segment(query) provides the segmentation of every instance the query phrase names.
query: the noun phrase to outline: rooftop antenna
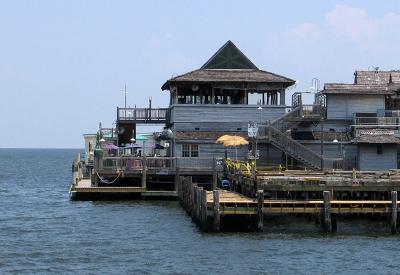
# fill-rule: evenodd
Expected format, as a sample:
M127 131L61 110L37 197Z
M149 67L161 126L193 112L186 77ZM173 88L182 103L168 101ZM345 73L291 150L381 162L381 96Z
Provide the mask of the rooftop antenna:
M124 103L125 110L127 107L127 93L128 93L126 89L126 85L125 83L124 93L125 105Z

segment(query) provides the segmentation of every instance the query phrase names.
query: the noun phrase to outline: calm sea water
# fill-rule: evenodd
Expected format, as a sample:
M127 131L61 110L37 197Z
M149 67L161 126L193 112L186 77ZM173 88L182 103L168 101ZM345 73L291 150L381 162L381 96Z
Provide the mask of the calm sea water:
M349 273L392 274L399 273L400 236L391 236L385 223L358 221L338 223L338 233L334 235L321 234L317 225L302 219L291 220L266 221L266 233L229 233L213 234L200 232L185 213L175 201L74 202L69 200L68 194L71 162L79 150L0 149L0 273L79 273L104 274L183 273L242 274L268 273L273 274L316 274Z

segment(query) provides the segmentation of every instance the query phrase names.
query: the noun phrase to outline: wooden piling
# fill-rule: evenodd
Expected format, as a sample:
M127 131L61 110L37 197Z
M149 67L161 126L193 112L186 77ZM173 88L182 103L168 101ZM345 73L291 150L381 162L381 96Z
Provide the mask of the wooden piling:
M263 231L263 224L264 220L263 219L264 215L263 215L264 197L264 191L262 190L258 190L257 193L257 230L259 231Z
M391 231L393 234L397 232L397 215L398 211L397 200L397 191L391 191Z
M213 181L212 190L216 190L217 186L217 176L218 178L217 171L217 167L216 160L217 159L213 158L213 177L212 175Z
M175 180L175 191L178 192L179 188L180 174L179 167L176 167Z
M201 221L201 226L203 230L206 230L207 228L207 191L205 190L201 190L202 210L201 216L202 214Z
M143 188L146 188L146 184L147 178L146 180L147 172L147 161L145 156L143 156L142 161L143 161L142 168L142 180L141 184Z
M213 221L214 231L219 232L220 230L220 206L219 202L220 190L213 190L213 201L214 219Z
M323 228L325 232L332 232L332 228L331 213L331 200L332 196L331 191L324 191L323 194L324 206L322 216L323 216L321 221L322 223Z

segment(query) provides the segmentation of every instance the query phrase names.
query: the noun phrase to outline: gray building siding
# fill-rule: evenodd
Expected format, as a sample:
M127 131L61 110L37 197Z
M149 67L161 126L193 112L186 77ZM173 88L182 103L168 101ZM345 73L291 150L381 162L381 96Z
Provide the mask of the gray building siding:
M323 153L324 157L329 158L337 158L341 157L341 151L343 148L343 154L345 159L344 162L344 169L349 170L354 169L352 168L357 168L358 164L357 163L357 155L358 151L357 146L358 145L345 143L341 150L340 143L325 142L323 148ZM306 146L314 152L321 155L321 146L320 142L302 142L302 144Z
M377 154L377 144L359 144L359 152L358 156L359 158L359 170L364 171L375 171L393 169L397 169L397 145L389 144L382 144L382 154Z
M327 96L327 119L352 119L355 112L356 113L372 113L377 112L378 109L385 109L385 99L384 95L343 95L331 94Z
M245 131L247 131L247 124L249 121L264 122L275 119L284 115L287 108L286 106L265 106L261 112L256 105L213 105L172 105L171 110L171 123L173 123L173 129L177 131L194 130L196 127L203 131L238 131L237 128L241 128Z

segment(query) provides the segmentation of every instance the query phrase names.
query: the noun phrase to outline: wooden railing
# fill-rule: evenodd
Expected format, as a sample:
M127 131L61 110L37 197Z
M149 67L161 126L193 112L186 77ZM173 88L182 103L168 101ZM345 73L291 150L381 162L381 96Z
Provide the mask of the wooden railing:
M181 170L207 170L211 171L214 166L215 158L187 157L142 157L122 156L117 157L103 157L97 160L98 165L95 170L107 172L108 171L119 171L132 172L144 170L143 169L145 165L146 170L155 170L159 171L166 170L176 170L177 167Z
M315 105L298 105L290 112L262 127L261 125L260 138L266 138L279 149L310 167L316 169L328 168L333 169L333 168L338 169L337 167L341 167L337 160L334 161L329 159L324 158L299 142L291 138L290 129L294 128L298 123L300 121L304 119L322 119L325 115L325 106Z
M146 123L168 123L170 120L170 108L121 108L117 107L117 121L132 121Z
M396 127L400 126L400 117L355 117L353 121L353 126L357 126L361 127L363 126L372 127Z
M277 129L271 125L270 130L270 142L280 149L296 159L299 160L313 168L320 169L322 168L322 160L321 155L317 154L307 147L296 141L287 135L283 133Z

